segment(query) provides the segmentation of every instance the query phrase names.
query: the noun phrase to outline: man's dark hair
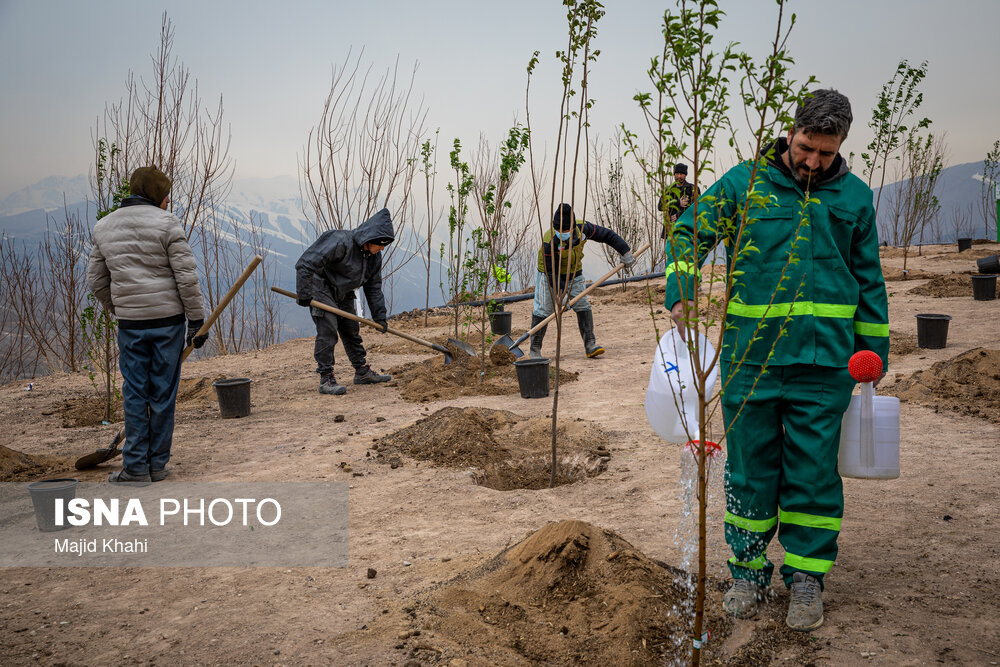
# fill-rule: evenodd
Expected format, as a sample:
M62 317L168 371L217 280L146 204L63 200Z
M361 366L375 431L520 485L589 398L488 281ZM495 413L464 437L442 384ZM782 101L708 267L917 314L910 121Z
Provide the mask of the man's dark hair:
M794 124L794 130L810 134L837 135L843 140L847 137L853 118L850 102L847 97L833 89L820 89L811 92L809 97L805 98L796 109Z

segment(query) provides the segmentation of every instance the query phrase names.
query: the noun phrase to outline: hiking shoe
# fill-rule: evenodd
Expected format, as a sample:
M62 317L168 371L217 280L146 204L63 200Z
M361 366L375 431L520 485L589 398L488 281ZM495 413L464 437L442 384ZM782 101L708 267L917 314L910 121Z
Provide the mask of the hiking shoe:
M585 346L586 354L587 358L595 358L600 355L605 353L605 349L601 346L596 344Z
M821 586L819 580L803 572L794 572L791 587L791 598L787 615L786 623L789 628L796 631L810 631L820 627L824 622Z
M723 603L724 610L729 614L738 618L751 618L757 614L759 603L765 596L765 589L749 580L743 579L735 579L728 591L724 594Z
M167 469L163 469L161 470L150 470L150 477L152 482L158 482L163 480L170 475L170 471Z
M377 373L370 368L370 366L366 365L356 370L356 373L353 381L355 385L383 383L391 380L391 375Z
M148 473L141 475L131 475L123 469L109 475L108 481L112 483L151 483L151 478Z
M321 381L319 387L319 394L340 395L346 394L346 387L342 385L337 384L334 375L331 373L321 375Z

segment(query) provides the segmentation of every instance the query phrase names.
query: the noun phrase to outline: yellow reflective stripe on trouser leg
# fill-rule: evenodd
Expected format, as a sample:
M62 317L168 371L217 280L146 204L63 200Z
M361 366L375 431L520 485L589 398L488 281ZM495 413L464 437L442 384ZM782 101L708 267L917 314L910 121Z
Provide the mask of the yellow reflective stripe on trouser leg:
M822 559L804 557L786 551L784 565L801 571L814 572L824 574L830 571L835 561Z
M808 527L840 531L842 519L834 517L830 517L794 512L788 512L779 509L779 519L783 523Z
M767 566L769 561L767 560L766 553L748 562L738 561L735 556L730 558L728 562L733 565L754 570L760 570Z
M725 522L735 526L752 532L765 533L777 524L778 517L772 517L762 520L753 520L735 515L728 511L725 513Z

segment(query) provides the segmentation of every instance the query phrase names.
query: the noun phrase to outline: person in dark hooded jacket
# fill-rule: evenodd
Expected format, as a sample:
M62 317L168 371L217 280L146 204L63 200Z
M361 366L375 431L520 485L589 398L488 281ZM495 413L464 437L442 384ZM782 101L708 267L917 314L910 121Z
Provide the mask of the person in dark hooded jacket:
M383 209L353 230L333 230L323 233L302 255L296 263L296 288L299 305L308 306L315 300L355 314L355 289L363 288L372 319L381 325L383 333L387 330L387 314L382 288L382 249L395 240L389 210ZM320 378L319 393L341 395L346 393L346 387L337 383L334 374L334 348L339 338L343 340L344 348L355 371L354 384L370 384L388 382L392 376L377 373L368 366L358 323L311 306L311 314L317 330L314 351Z

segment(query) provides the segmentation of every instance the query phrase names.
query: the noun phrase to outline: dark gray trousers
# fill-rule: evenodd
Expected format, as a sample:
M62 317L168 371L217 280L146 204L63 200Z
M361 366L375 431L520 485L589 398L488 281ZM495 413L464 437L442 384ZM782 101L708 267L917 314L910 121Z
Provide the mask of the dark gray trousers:
M360 323L311 306L310 313L316 326L314 356L317 363L317 373L324 374L333 373L334 361L334 347L340 338L343 342L345 352L355 370L366 366L366 353L360 333ZM348 312L356 314L354 293L337 303L329 294L316 294L314 299Z

